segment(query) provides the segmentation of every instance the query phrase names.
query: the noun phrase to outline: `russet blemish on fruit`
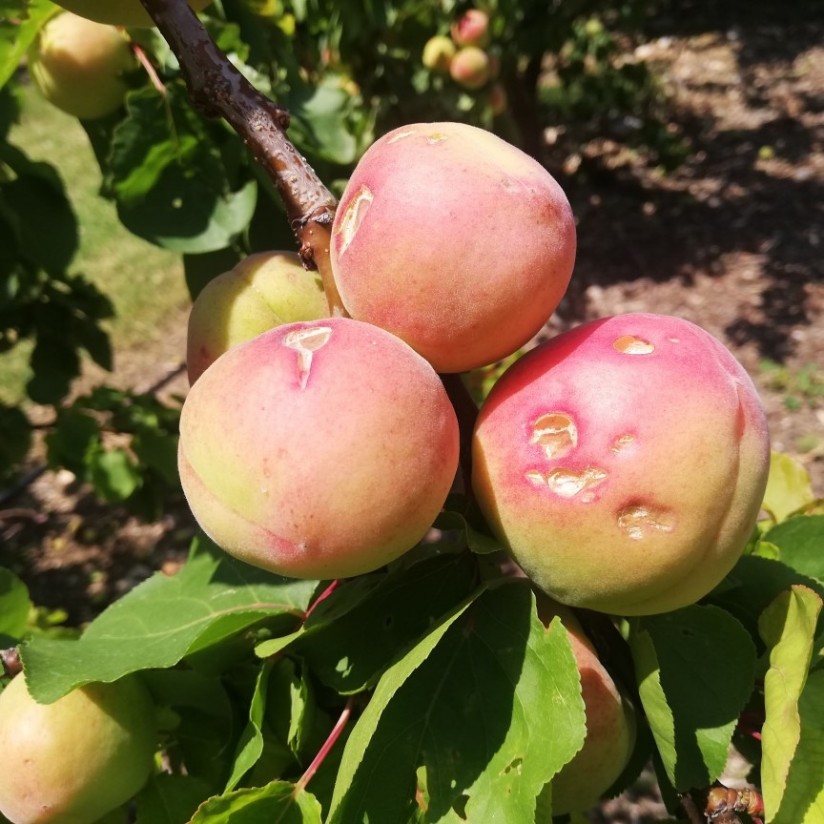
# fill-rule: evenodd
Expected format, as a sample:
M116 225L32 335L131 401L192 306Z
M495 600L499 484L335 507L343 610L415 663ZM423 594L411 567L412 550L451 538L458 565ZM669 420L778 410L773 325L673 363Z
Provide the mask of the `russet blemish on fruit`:
M534 424L531 443L540 445L548 458L560 458L576 447L578 442L578 431L574 420L564 412L551 412L541 416Z
M654 344L641 338L631 335L625 335L616 339L612 346L619 352L630 355L645 355L653 353L655 349Z
M283 345L295 351L297 355L297 364L301 389L305 389L308 381L315 352L327 344L332 334L332 329L325 326L309 327L288 333L283 340Z
M362 186L346 207L338 232L343 238L340 248L340 255L344 254L353 240L366 214L374 199L373 193L366 186Z
M671 533L674 529L674 522L664 514L653 512L649 507L642 505L632 505L624 508L618 512L617 522L619 527L630 539L638 541L651 534L658 533Z

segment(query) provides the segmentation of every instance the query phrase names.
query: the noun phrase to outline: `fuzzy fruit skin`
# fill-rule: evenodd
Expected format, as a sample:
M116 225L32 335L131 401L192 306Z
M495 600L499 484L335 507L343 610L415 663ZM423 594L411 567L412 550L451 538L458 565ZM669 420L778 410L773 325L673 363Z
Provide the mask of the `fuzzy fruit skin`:
M190 391L183 408L180 425L179 470L184 491L200 527L224 550L253 565L294 578L343 578L372 571L402 555L423 537L440 510L456 473L458 458L458 426L454 411L440 380L428 363L400 340L381 329L345 317L281 326L226 352L201 377Z
M458 46L478 46L483 47L489 44L489 18L486 13L478 9L470 9L465 12L453 24L451 28L451 37Z
M696 325L674 317L638 313L586 323L539 346L511 367L496 384L479 414L473 441L473 489L491 526L532 580L561 603L624 615L656 614L694 603L717 585L735 564L755 524L769 469L769 437L763 408L749 376L721 343Z
M76 14L99 23L136 28L145 28L154 27L154 22L142 5L139 0L58 0L58 5ZM189 0L189 5L196 11L200 11L209 5L212 0Z
M116 111L122 104L128 88L122 78L123 74L135 68L136 64L126 38L114 27L93 22L68 12L63 12L54 17L45 25L29 50L28 69L34 83L45 98L56 107L73 116L89 120L99 118Z
M298 255L292 252L262 252L248 256L230 270L215 277L204 287L194 302L189 316L187 340L187 365L189 381L192 385L207 367L228 349L282 324L325 317L329 311L320 276L304 269Z
M399 336L431 362L437 372L461 372L505 358L531 338L552 314L567 288L575 257L575 226L568 200L554 178L534 159L492 134L463 123L417 123L391 131L373 144L360 161L346 187L334 220L331 253L333 269L343 302L351 316L375 324Z
M0 750L3 754L3 768L0 772L0 812L14 824L91 824L130 799L143 787L152 769L156 742L153 704L147 691L136 679L127 677L111 684L95 683L76 689L51 704L39 704L31 697L23 674L13 679L0 696Z
M449 38L442 35L437 35L430 38L425 45L422 54L422 62L424 66L432 71L443 73L448 73L451 61L457 51L454 44Z
M458 50L451 61L449 69L450 75L455 82L467 89L476 90L484 86L490 79L492 75L491 63L488 54L481 48L474 46L467 46Z
M547 626L556 615L566 630L579 671L586 718L587 731L583 746L552 780L552 814L559 815L586 811L597 803L599 799L616 781L628 764L634 748L637 728L634 708L618 688L611 675L600 660L595 649L572 610L557 603L539 593L537 597L538 618Z

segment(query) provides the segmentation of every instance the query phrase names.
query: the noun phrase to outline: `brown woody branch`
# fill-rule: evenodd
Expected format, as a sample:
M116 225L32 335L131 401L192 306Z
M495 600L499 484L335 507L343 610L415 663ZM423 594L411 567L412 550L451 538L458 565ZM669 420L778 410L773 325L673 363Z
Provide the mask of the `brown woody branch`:
M258 91L232 64L214 42L185 0L140 0L177 57L192 102L207 117L225 119L244 141L252 154L273 180L283 200L289 222L300 244L300 254L306 267L320 271L332 314L345 314L331 269L330 256L331 227L337 202L303 157L299 154L285 133L289 123L289 112Z

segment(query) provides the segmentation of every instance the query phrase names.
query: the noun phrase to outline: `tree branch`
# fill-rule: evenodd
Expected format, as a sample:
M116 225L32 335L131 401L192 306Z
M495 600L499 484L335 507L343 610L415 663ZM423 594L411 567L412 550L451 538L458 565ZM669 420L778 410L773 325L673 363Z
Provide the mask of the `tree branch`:
M289 124L289 112L261 93L246 79L217 46L185 0L140 0L177 57L192 102L207 117L223 117L244 141L253 155L273 180L283 200L289 222L300 244L300 254L305 266L320 271L332 315L346 314L335 283L330 262L331 228L337 201L285 134Z

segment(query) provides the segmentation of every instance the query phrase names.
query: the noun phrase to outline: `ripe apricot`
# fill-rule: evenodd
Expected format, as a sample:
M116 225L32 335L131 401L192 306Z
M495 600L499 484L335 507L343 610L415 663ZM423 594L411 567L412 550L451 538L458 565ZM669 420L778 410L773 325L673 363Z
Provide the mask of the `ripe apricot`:
M455 82L464 87L471 90L478 90L491 79L491 66L489 56L483 49L475 46L467 46L458 50L451 61L449 69L450 75Z
M224 353L194 384L185 402L180 421L179 469L183 488L197 521L221 548L249 563L286 576L301 578L338 578L367 573L401 556L424 536L444 503L457 469L459 425L445 389L431 366L398 338L379 328L343 317L279 326Z
M629 314L586 323L541 345L516 362L497 382L479 414L473 444L473 489L491 526L532 580L559 602L624 615L642 615L669 611L695 602L717 585L735 564L754 526L766 484L769 461L769 438L763 408L750 378L725 347L700 327L679 318L649 314Z
M361 159L345 189L334 221L331 253L333 269L343 302L352 317L383 327L407 342L440 372L461 372L505 358L535 335L555 309L567 288L575 257L575 226L569 203L558 183L537 161L491 133L464 123L416 123L390 132L374 143Z
M451 37L458 46L476 46L483 47L489 44L489 17L487 13L478 9L469 9L462 14L453 24L451 28Z
M537 599L538 615L546 626L557 616L566 630L579 671L586 718L586 735L583 746L552 780L552 813L556 815L587 811L614 784L628 764L635 743L636 721L634 709L619 689L611 675L599 658L596 650L572 610L561 605L540 594Z

